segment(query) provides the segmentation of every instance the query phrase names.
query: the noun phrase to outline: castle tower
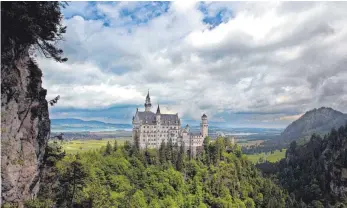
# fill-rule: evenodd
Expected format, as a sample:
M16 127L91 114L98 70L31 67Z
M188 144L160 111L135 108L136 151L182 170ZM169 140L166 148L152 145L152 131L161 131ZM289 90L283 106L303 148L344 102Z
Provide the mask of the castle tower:
M150 112L151 110L152 105L151 104L149 93L149 92L148 90L148 95L147 93L145 104L144 103L145 108L145 112Z
M161 115L160 110L159 103L157 108L156 115L156 119L157 123L160 123L160 113Z
M208 124L207 117L204 113L203 116L200 118L202 119L200 127L201 127L201 134L203 137L204 138L208 136Z

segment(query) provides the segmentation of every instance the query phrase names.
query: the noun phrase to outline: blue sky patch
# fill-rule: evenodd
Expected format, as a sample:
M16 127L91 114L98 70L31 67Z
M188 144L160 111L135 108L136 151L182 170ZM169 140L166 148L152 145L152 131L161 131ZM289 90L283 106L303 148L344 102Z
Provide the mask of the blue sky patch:
M203 22L210 25L211 30L212 29L224 22L227 22L232 16L232 10L229 8L222 8L212 16L210 16L208 11L208 7L205 2L201 2L199 5L199 9L204 15Z

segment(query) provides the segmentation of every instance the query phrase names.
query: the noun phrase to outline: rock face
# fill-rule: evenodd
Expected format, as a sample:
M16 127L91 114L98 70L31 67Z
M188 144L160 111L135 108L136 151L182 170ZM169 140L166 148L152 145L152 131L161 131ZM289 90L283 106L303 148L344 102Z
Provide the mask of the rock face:
M48 141L50 129L50 123L48 109L48 104L46 100L46 90L42 88L42 72L32 60L27 53L23 53L20 57L8 62L3 61L1 69L1 167L2 189L2 204L7 203L16 204L16 207L23 207L23 202L35 196L38 190L40 178L40 169L45 149Z
M309 136L314 133L319 134L325 134L329 132L333 128L338 128L341 126L346 124L347 120L347 115L335 110L331 108L321 107L322 108L312 110L307 112L297 120L292 123L285 129L281 135L282 140L290 141L299 139L304 137Z

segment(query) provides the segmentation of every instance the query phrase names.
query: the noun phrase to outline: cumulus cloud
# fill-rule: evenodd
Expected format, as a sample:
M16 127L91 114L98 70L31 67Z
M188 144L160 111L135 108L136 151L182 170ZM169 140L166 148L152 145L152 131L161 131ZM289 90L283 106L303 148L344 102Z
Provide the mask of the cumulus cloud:
M93 109L110 107L121 104L142 106L147 90L150 89L154 104L160 103L167 112L178 112L183 117L199 120L202 113L207 113L212 120L232 122L237 112L253 112L255 116L237 120L241 122L251 121L258 122L289 122L295 119L297 115L316 107L329 106L347 113L346 63L347 59L347 29L344 25L347 21L347 4L343 2L214 2L201 3L178 1L171 3L134 2L126 3L95 3L94 5L78 4L67 10L64 24L68 26L65 40L61 45L70 61L62 64L40 58L39 63L44 72L44 85L48 90L48 98L61 94L58 108L68 108ZM267 113L268 117L261 116L255 113Z

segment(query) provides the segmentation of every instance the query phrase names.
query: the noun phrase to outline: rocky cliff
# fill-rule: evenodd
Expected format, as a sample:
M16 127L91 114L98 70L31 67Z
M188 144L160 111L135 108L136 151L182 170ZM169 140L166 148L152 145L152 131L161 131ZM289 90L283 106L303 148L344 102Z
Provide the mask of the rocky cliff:
M48 141L50 130L50 123L48 109L48 105L46 99L46 90L42 88L42 72L33 61L27 51L16 58L6 59L2 59L1 74L1 167L2 189L2 204L8 203L15 204L16 207L22 207L25 200L35 197L38 190L40 178L40 168L46 146Z
M347 115L335 110L331 108L321 107L321 108L312 110L307 112L297 120L292 123L285 129L281 135L282 140L290 141L299 139L304 137L308 137L314 133L318 134L323 135L329 132L333 128L338 128L343 125L347 124Z

